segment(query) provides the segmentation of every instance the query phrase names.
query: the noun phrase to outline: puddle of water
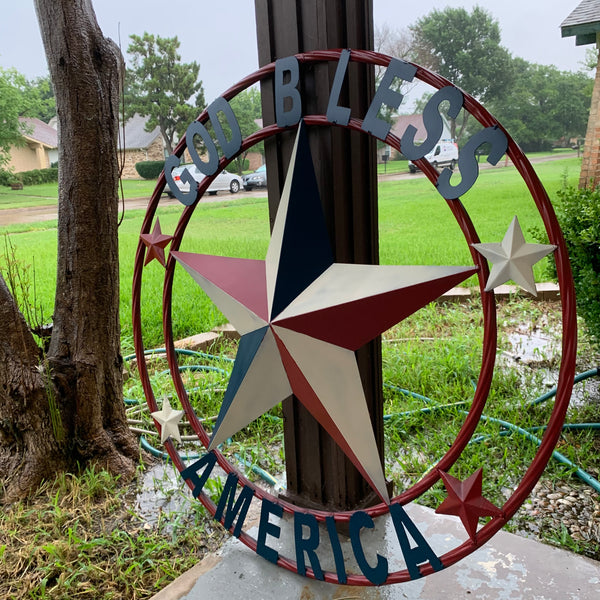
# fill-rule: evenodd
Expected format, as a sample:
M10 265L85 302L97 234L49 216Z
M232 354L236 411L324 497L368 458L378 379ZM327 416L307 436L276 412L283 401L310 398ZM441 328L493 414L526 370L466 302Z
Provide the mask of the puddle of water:
M143 475L139 491L136 497L135 504L136 513L151 526L156 525L161 514L169 514L177 512L188 512L191 497L179 473L172 464L161 462L146 470Z
M561 340L559 335L545 335L535 332L528 331L528 326L523 324L514 332L507 335L510 346L510 350L502 352L498 358L498 365L518 369L520 373L524 386L528 386L531 375L531 369L535 369L541 376L541 383L549 390L557 385L561 352ZM570 402L572 406L580 406L600 397L600 381L596 378L592 378L574 385Z
M172 526L170 522L181 524L181 515L186 520L186 515L191 516L200 505L199 501L193 497L190 490L183 480L179 472L171 463L159 462L146 470L143 475L134 505L136 514L145 521L144 528L150 528L158 526L160 520L168 531ZM205 490L210 494L210 486L219 487L215 483L218 478L222 487L228 476L217 464L213 470ZM263 480L256 482L257 486L276 496L285 488L285 472L277 477L279 484L276 489ZM239 470L244 473L244 466L238 465Z
M507 354L515 361L528 365L552 362L560 356L560 340L534 333L522 333L517 331L508 335L508 340L511 346L511 350Z

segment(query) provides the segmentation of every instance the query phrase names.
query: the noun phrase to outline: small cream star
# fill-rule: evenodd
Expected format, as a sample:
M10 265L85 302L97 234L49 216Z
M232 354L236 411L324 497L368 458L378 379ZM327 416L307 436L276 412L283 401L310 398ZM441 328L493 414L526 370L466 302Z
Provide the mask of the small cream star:
M537 296L533 271L533 265L557 248L555 245L535 244L526 243L516 215L512 221L501 243L485 243L471 244L475 249L492 263L492 268L484 291L489 291L511 280L533 295Z
M164 398L161 411L152 412L151 415L161 426L161 443L163 443L170 437L181 443L181 438L178 425L182 418L185 411L177 410L173 410L170 405L168 398Z

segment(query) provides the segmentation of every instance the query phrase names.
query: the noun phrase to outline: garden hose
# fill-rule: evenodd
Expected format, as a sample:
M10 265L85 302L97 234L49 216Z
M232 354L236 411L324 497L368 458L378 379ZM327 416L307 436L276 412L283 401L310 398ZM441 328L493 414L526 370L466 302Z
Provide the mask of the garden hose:
M425 402L428 406L418 409L384 415L384 422L420 413L425 414L447 410L468 404L468 400L446 404L437 404L432 399L420 394L387 383L383 386L403 395L411 397ZM539 446L543 441L533 433L546 430L545 426L522 428L512 423L482 414L480 420L500 425L503 429L498 435L505 436L515 433ZM600 482L582 469L578 467L561 453L555 450L552 455L554 459L572 469L572 473L600 494ZM274 487L286 488L278 480L266 471L236 453L235 457L240 463ZM207 360L215 360L233 363L235 359L184 349L174 349L177 354L193 356ZM154 456L163 460L169 460L169 455L153 447L142 434L140 438L140 446ZM211 371L227 375L228 371L209 365L180 366L179 371ZM577 424L564 424L561 430L600 430L600 423L579 423ZM526 404L527 408L535 406L548 400L556 395L558 388L554 388ZM600 368L594 368L577 375L574 379L575 384L600 374ZM479 443L491 438L490 433L470 439L469 444ZM166 354L166 350L162 348L154 350L145 350L144 355ZM197 454L190 454L180 457L184 460L194 460L201 457ZM139 404L137 400L125 398L125 402L128 406ZM123 358L127 361L132 360L136 355L129 355ZM280 417L272 417L273 420L280 420ZM160 373L169 373L168 369ZM189 391L198 391L198 387ZM459 411L466 415L468 411ZM225 443L231 442L230 438Z

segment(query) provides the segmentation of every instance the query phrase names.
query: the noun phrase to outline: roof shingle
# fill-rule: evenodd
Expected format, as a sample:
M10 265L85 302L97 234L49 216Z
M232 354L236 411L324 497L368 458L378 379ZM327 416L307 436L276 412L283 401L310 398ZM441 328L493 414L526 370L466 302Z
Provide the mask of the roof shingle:
M561 25L561 31L562 37L576 36L576 45L584 45L596 42L596 35L600 30L600 0L583 0L568 16Z
M58 140L57 131L46 123L36 118L20 117L19 119L20 123L24 126L23 131L23 136L27 138L41 143L50 148L57 148Z
M137 114L135 114L132 118L127 121L125 125L124 138L124 150L135 149L145 149L160 135L160 131L158 127L150 132L145 131L145 126L148 119ZM122 146L123 131L120 127L119 134L119 147Z

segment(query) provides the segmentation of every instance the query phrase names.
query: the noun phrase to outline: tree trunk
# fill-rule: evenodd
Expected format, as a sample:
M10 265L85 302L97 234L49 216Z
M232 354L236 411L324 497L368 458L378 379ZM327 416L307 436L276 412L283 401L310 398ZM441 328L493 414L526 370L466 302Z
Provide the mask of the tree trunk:
M0 363L3 367L0 371L0 481L5 490L3 500L9 502L24 495L48 475L47 466L51 465L51 470L65 467L65 463L57 437L60 439L60 431L56 436L53 430L51 416L50 397L46 392L40 351L22 315L19 311L2 277L0 277L0 323L3 331L0 337Z
M102 36L90 0L36 0L35 4L56 98L59 138L58 262L53 330L49 348L41 369L30 382L34 340L27 341L27 350L16 355L21 367L9 371L8 377L19 382L11 387L27 399L31 393L46 400L29 404L23 416L25 426L20 425L14 409L20 395L0 385L0 442L3 454L19 452L27 471L48 476L57 470L92 461L114 473L130 476L134 473L134 462L138 455L137 443L127 426L122 393L122 358L120 352L118 235L118 161L117 144L120 85L123 62L118 46ZM40 483L36 475L24 479L14 468L4 471L12 480L5 499L22 495ZM36 411L46 413L45 420L54 419L43 431L26 429L34 403ZM21 333L4 341L11 345L27 338L21 325ZM55 448L55 452L37 452L45 446ZM6 297L0 296L0 305L6 304Z

